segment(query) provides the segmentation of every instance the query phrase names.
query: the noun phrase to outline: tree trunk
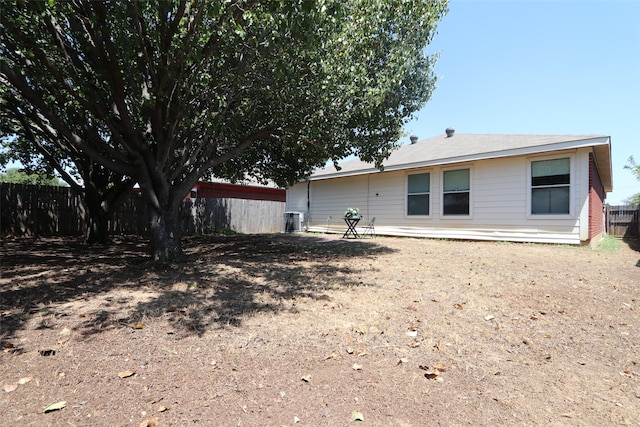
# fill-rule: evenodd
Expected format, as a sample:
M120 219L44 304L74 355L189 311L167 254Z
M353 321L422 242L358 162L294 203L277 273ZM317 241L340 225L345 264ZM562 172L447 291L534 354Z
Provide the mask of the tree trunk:
M111 212L108 211L103 208L100 203L91 203L87 202L89 213L89 221L86 240L86 244L110 244L111 242L108 227Z
M152 258L156 262L163 262L182 261L184 257L181 244L181 230L178 218L178 205L164 208L157 210L150 206L150 249Z
M112 218L115 210L123 201L130 192L132 187L131 179L125 179L120 175L110 171L103 167L92 162L83 164L82 177L85 183L84 189L82 192L84 201L89 214L86 244L111 244L109 232L109 222Z
M108 208L109 204L105 201L101 190L96 187L95 183L85 179L86 185L82 192L82 200L86 209L86 218L87 226L85 243L90 244L110 244L110 238L108 228L108 223L110 218L111 210Z

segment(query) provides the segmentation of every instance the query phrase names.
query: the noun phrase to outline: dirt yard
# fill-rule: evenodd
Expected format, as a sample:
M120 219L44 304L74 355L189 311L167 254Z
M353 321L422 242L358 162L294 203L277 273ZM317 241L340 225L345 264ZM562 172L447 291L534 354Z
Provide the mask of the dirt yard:
M640 242L621 242L616 250L551 245L388 238L349 241L326 235L274 235L270 236L222 236L183 240L189 263L153 267L145 254L145 242L124 238L111 248L88 249L71 239L4 240L2 246L0 317L0 424L4 426L526 426L640 426Z

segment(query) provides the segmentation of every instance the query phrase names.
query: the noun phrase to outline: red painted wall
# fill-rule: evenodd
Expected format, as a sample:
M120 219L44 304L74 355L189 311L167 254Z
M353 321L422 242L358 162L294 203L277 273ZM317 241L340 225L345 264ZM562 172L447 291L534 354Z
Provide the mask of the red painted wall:
M196 191L195 197L200 198L234 198L252 200L260 200L286 202L286 190L266 187L247 186L219 183L198 182L195 187Z
M589 158L589 229L588 238L591 239L604 231L604 201L606 194L593 157L593 153L590 153Z

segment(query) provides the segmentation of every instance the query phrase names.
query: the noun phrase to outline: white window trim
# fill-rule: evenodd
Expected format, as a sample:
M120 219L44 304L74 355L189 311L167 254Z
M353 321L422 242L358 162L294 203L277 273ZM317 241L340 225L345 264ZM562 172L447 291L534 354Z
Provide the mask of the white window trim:
M527 158L527 165L526 214L527 219L545 220L568 219L576 219L575 208L575 196L576 186L575 163L575 158L574 154L565 153L561 154ZM533 162L548 160L561 159L564 158L569 158L570 162L569 204L569 214L531 214L532 206L531 200L532 186L532 180L531 171Z
M413 171L410 173L405 173L404 184L404 216L407 218L431 218L433 210L433 184L432 186L433 178L433 172L430 170L425 170L421 171ZM428 203L429 214L425 215L409 215L408 210L408 177L411 175L418 175L421 174L429 174L429 205Z
M444 220L453 219L451 220L462 219L464 220L473 218L473 169L472 165L456 165L458 166L444 168L440 170L440 189L439 193L440 201L440 218ZM467 168L469 171L469 215L445 215L444 210L444 174L448 171L462 170Z

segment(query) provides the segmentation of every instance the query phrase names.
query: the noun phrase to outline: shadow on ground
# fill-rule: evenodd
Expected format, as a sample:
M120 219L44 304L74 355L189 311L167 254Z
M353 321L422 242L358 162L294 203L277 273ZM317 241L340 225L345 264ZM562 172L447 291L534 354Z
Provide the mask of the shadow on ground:
M259 312L296 312L298 303L306 298L331 300L329 291L342 287L370 286L357 279L357 270L341 266L340 259L362 258L362 269L378 269L374 258L392 250L374 241L330 239L320 235L279 235L240 235L184 238L183 244L188 262L158 266L151 263L146 254L147 242L135 237L118 238L111 247L87 247L77 240L64 238L4 240L1 251L0 338L7 339L33 321L40 322L40 328L52 327L58 317L75 316L79 318L78 330L87 337L109 328L132 324L155 318L165 318L185 334L203 334L208 328L238 326L246 316Z
M621 240L625 243L633 250L637 252L640 252L640 238L634 237L625 237ZM640 259L636 262L636 267L640 267Z

